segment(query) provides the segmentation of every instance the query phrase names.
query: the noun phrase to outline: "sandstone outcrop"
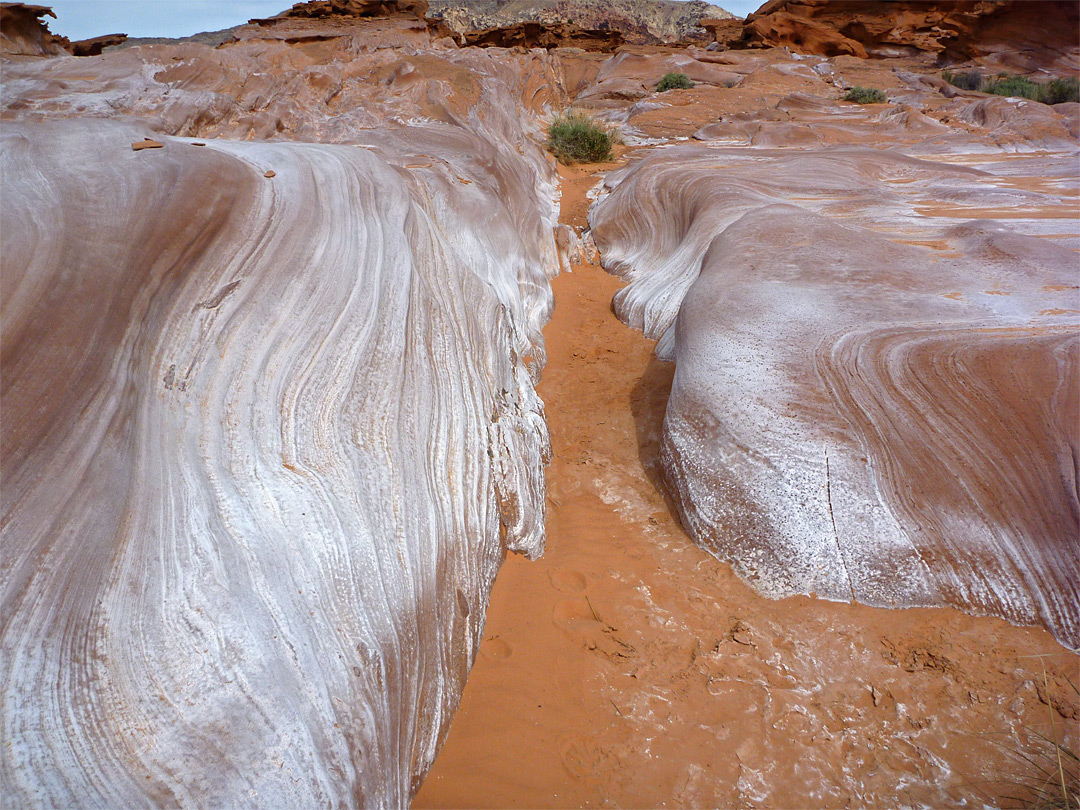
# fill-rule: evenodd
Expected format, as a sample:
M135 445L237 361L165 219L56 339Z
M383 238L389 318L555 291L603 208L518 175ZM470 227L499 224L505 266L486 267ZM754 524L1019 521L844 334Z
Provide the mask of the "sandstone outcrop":
M541 328L553 310L549 280L572 255L595 254L630 283L614 300L619 317L661 339L658 354L678 361L662 439L653 428L667 398L664 363L627 381L628 357L644 358L640 339L609 321L606 292L576 288L600 306L574 327L575 385L620 401L622 425L592 404L566 414L575 501L614 511L565 513L551 525L589 533L585 553L543 572L550 627L614 673L607 685L575 684L602 697L594 739L549 713L548 771L622 790L626 805L675 796L689 807L797 803L948 806L968 748L945 728L954 722L1018 724L1048 709L1075 721L1075 701L1064 678L996 693L1022 666L980 662L987 639L1051 639L949 611L886 612L801 598L747 615L746 588L681 534L656 491L645 452L662 444L664 476L692 537L769 597L806 593L875 605L947 605L1046 626L1067 645L1077 644L1077 392L1080 301L1075 283L1078 107L983 96L946 85L923 52L889 62L750 50L626 46L616 55L521 40L526 47L464 47L412 4L321 2L213 37L105 52L85 59L3 56L0 236L0 546L1 805L8 806L405 806L443 738L480 640L493 579L507 549L535 558L544 548L546 425L534 385L546 360ZM593 233L558 226L559 176L541 146L547 115L566 106L585 107L622 132L631 161L596 185L592 167L559 171L579 185L560 199L581 226L591 187ZM503 665L544 660L529 614L525 640L486 639ZM870 80L887 94L883 105L842 102L845 88ZM695 88L657 94L656 79L670 70L689 74ZM609 556L631 530L639 534L625 569ZM680 628L677 601L699 611ZM692 562L668 580L668 561ZM630 338L605 346L613 327Z
M707 18L700 19L699 24L707 32L707 39L724 47L731 47L742 41L744 20L737 18Z
M105 48L112 47L124 43L128 35L121 33L100 36L88 39L71 42L68 49L75 56L96 56L101 54Z
M0 148L5 185L2 210L3 536L0 778L5 806L129 807L155 805L254 807L405 806L433 758L476 650L491 584L506 548L534 556L543 551L546 425L533 384L545 359L541 328L552 307L548 275L556 273L554 173L522 108L533 75L552 68L544 52L520 55L426 47L350 51L353 36L314 44L250 39L216 50L194 44L123 49L89 59L6 60Z
M464 32L462 36L465 45L485 47L510 47L541 48L574 47L586 50L610 53L622 46L623 36L618 30L584 29L577 26L557 23L522 22L506 26Z
M66 38L56 36L49 32L43 21L43 17L56 17L50 7L20 3L6 3L0 3L0 53L14 55L52 56L65 53Z
M614 297L616 314L660 341L657 351L678 367L664 425L663 470L688 531L761 592L776 597L802 593L881 606L949 605L1022 623L1042 622L1067 646L1080 647L1080 570L1075 553L1080 517L1076 486L1080 326L1071 192L1053 179L1080 155L1068 118L1048 106L1013 98L948 99L913 75L894 74L903 84L888 93L904 105L857 105L828 100L829 61L765 62L731 54L728 69L748 72L733 92L755 92L767 75L797 77L802 91L783 96L770 108L729 116L698 131L699 145L667 145L605 178L606 195L589 213L604 266L631 282ZM632 106L629 125L663 111Z
M362 18L369 17L385 17L403 15L424 18L428 10L427 0L308 0L296 4L289 9L271 18L257 19L250 21L257 24L272 24L277 21L290 18L313 19L322 19L338 17Z
M949 63L981 58L996 66L1027 70L1047 68L1065 71L1080 69L1074 54L1080 37L1080 7L1070 0L989 0L985 3L962 0L876 2L864 0L771 0L746 19L740 45L754 47L786 46L799 53L833 56L841 55L889 57L929 54Z
M525 22L539 22L551 25L570 24L586 29L618 31L627 41L635 43L684 41L703 38L699 23L702 18L735 18L725 10L698 0L687 2L670 2L666 0L515 0L508 2L493 0L435 0L431 4L431 14L441 18L461 34L467 31L515 26Z

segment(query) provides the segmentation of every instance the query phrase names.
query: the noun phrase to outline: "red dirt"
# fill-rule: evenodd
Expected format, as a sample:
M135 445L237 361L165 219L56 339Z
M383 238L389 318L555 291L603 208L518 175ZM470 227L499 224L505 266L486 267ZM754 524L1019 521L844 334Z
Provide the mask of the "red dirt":
M555 454L549 469L548 551L534 563L512 555L506 560L494 587L482 645L443 749L413 804L415 808L492 807L834 806L902 803L937 805L1001 796L1000 779L1018 770L1015 758L1004 750L1025 729L1077 736L1077 660L1044 631L942 609L883 610L800 597L774 602L760 597L685 535L657 487L659 432L675 366L655 360L652 343L613 316L609 302L621 283L596 266L582 265L554 280L557 308L545 332L549 359L539 390L545 402ZM581 229L597 167L563 169L563 221ZM1040 673L1045 661L1049 698Z

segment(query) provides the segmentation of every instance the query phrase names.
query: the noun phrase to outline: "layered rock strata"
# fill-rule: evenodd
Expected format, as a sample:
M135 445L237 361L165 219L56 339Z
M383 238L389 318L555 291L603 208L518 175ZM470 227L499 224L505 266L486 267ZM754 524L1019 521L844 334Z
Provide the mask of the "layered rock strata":
M646 43L684 41L700 39L705 35L698 23L704 18L734 19L733 15L721 8L698 0L687 2L670 2L666 0L512 0L435 0L431 4L431 12L459 32L516 26L528 22L537 22L553 25L573 24L582 28L618 32L627 42Z
M999 66L1026 71L1047 68L1060 72L1080 69L1072 53L1080 39L1080 7L1070 0L991 0L985 3L968 0L941 0L937 2L879 2L863 0L771 0L746 20L738 47L788 47L800 53L834 56L841 55L888 57L928 54L950 63L980 58ZM727 32L721 27L712 27L714 37Z
M65 52L66 38L52 34L42 20L46 17L56 17L51 8L47 6L5 2L0 4L0 53L8 55L28 55L37 56L58 55Z
M623 36L618 30L587 29L560 23L523 22L507 26L467 31L462 35L464 45L484 47L515 47L551 49L561 47L573 47L591 51L610 53L622 46Z
M698 132L698 145L668 145L607 176L604 196L589 216L605 267L630 281L613 302L620 318L661 341L657 351L677 364L664 427L663 467L685 525L695 539L770 597L802 593L881 606L949 605L1018 622L1043 624L1070 648L1080 646L1078 457L1080 453L1080 298L1076 285L1076 179L1060 172L1079 158L1068 118L1039 103L1000 99L946 101L908 74L902 105L861 108L798 92L755 114L729 117ZM745 85L774 65L762 65L739 81ZM824 59L806 73L828 76Z
M532 77L552 68L541 54L495 60L486 51L363 49L377 28L313 43L254 38L216 51L196 44L128 49L82 60L69 57L5 63L0 144L4 189L2 215L3 537L0 779L4 806L207 807L404 806L426 771L457 702L481 632L489 590L506 547L533 556L543 551L546 425L533 385L544 359L541 329L552 307L548 276L557 270L553 171L521 109L537 99Z

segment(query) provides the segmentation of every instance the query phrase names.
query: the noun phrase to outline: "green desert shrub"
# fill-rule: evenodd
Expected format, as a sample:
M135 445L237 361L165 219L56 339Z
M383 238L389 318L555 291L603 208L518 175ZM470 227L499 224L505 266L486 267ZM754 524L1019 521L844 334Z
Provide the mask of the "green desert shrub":
M656 88L657 92L663 92L674 89L689 89L695 85L685 73L674 72L670 72L662 77Z
M1002 74L993 79L986 79L975 71L956 73L945 71L941 75L946 81L964 90L980 91L1001 96L1026 98L1048 104L1055 104L1072 101L1080 101L1080 79L1074 77L1053 79L1046 83L1039 83L1025 77Z
M947 82L961 89L971 91L978 91L982 90L983 84L983 76L977 71L968 71L960 73L955 73L948 71L943 71L942 78Z
M573 111L558 114L548 127L548 140L547 147L562 163L589 162L599 162L610 159L613 142L612 134L603 127L584 115Z
M1049 82L1047 86L1047 96L1044 100L1045 103L1052 104L1056 104L1066 102L1080 102L1080 78L1074 77L1060 79L1054 79Z
M883 103L887 101L885 93L879 89L856 86L849 89L842 100L863 104Z
M984 87L984 91L995 95L1025 98L1038 101L1043 97L1043 86L1029 79L1019 76L1003 76L988 82Z
M997 95L1026 98L1048 104L1055 104L1071 101L1080 101L1080 80L1074 77L1062 79L1053 79L1044 84L1035 82L1025 77L1004 75L986 84L985 91Z

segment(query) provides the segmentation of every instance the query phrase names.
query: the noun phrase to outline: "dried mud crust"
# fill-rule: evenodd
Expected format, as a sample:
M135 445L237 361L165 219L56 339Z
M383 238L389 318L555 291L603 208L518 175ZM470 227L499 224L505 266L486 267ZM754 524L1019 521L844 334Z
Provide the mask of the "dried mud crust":
M943 806L995 796L992 781L1015 767L1001 746L1026 727L1049 734L1053 705L1055 728L1075 741L1077 663L1045 631L941 609L882 610L801 596L773 602L760 597L683 533L658 488L660 427L675 367L654 357L653 344L613 316L609 302L621 283L595 266L579 265L554 281L557 309L545 332L549 359L541 385L553 441L546 555L533 563L509 556L496 580L483 641L448 738L412 807L629 807L905 805ZM598 168L563 169L563 222L581 229Z

